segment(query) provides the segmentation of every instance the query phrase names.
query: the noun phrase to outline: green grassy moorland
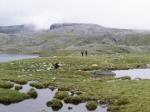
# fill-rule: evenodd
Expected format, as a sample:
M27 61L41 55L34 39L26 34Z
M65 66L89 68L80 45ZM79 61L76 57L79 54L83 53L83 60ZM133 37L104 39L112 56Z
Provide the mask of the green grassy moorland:
M39 88L45 88L49 86L53 86L57 87L61 91L76 91L80 92L77 98L84 101L87 100L93 100L102 103L108 103L109 105L108 109L114 112L150 112L150 80L120 80L113 77L101 78L96 78L88 71L97 69L106 70L122 69L135 68L143 68L150 64L150 54L120 54L118 55L108 55L90 56L86 57L76 56L58 56L46 58L42 58L23 60L0 64L0 82L7 82L6 84L8 85L8 81L21 82L26 82L30 80L38 81L33 83L32 86ZM7 89L4 85L0 84L0 102L11 100L14 102L20 101L27 98L29 96L18 92L18 91ZM51 69L51 64L56 62L61 63L62 66L58 70ZM68 99L73 101L73 98ZM92 66L96 64L98 66Z

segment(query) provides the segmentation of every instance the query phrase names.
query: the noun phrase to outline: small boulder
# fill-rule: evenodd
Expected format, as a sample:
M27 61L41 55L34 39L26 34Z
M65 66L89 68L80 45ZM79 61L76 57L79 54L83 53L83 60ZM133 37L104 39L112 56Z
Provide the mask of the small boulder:
M69 110L71 110L73 108L69 106L68 109Z
M53 86L48 86L49 89L53 91L57 88Z
M124 77L120 77L117 79L126 80L131 80L131 77L129 76L122 76Z
M92 67L97 67L99 65L95 64L92 64Z
M101 71L98 70L91 72L95 75L93 76L99 77L112 76L116 76L116 74L110 71Z

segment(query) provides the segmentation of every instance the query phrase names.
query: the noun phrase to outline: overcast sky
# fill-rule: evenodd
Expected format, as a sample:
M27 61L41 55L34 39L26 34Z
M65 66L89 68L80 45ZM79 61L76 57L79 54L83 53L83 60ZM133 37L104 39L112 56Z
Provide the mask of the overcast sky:
M150 29L150 0L0 0L0 25L5 25L24 24L28 24L32 23L41 28L47 28L53 23L69 22L90 23L95 23L103 26L119 28L123 28L142 29Z

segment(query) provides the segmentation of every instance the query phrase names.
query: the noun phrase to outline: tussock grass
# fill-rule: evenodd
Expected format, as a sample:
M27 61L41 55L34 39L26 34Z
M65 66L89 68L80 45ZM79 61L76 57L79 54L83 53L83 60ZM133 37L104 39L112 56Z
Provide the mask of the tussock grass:
M6 81L4 81L0 80L0 88L11 88L15 85L13 83Z
M12 103L16 103L29 98L29 96L24 93L19 93L18 91L6 89L1 89L0 87L0 103L7 105Z
M15 85L15 90L17 90L17 91L22 89L23 87L21 85L17 85L16 87Z
M96 109L97 107L97 102L93 101L88 101L86 105L86 108L91 111Z
M54 111L57 111L61 109L63 105L64 104L60 101L62 100L57 99L53 99L52 101L47 102L47 106L51 106Z
M30 97L35 99L35 97L36 99L38 95L35 89L31 88L27 93Z
M83 102L83 101L82 97L78 96L68 96L70 97L66 97L64 100L65 103L71 103L76 105L82 102Z
M62 100L69 96L69 95L68 91L58 91L55 95L54 97L58 99Z

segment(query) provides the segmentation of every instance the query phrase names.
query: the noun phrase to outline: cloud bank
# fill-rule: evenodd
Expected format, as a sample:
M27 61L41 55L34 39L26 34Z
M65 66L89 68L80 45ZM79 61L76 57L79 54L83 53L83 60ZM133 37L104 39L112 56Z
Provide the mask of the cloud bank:
M88 23L94 23L105 26L110 27L122 28L143 29L150 29L150 15L149 13L150 9L149 4L150 6L150 1L148 0L0 0L0 25L2 26L20 24L35 24L37 27L42 28L49 28L50 24L58 22L60 23L63 22L69 22Z

